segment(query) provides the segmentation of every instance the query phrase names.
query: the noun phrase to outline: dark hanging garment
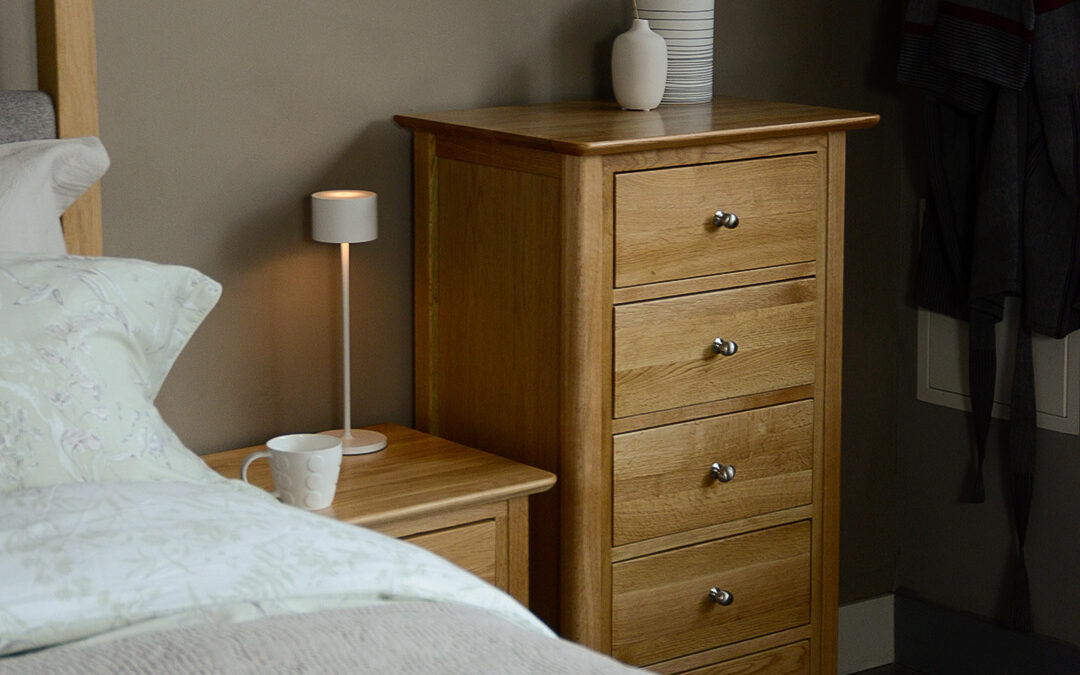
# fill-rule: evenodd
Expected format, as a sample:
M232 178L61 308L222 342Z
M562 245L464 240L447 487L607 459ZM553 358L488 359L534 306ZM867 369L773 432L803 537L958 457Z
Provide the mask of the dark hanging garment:
M924 308L969 322L969 365L975 445L972 460L972 479L964 491L965 501L984 502L983 464L989 432L996 368L995 325L1002 319L1006 295L1020 298L1021 318L1017 338L1009 431L1004 457L1015 531L1014 547L1017 575L1008 623L1019 629L1031 630L1031 609L1023 550L1031 502L1035 461L1035 413L1031 331L1059 339L1080 326L1080 0L909 0L898 68L898 81L926 90L925 118L929 187L916 280L916 301Z

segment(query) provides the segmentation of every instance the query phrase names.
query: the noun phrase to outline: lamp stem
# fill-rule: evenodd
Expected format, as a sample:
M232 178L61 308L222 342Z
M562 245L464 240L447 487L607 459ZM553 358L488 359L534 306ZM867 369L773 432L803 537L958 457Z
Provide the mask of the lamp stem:
M344 421L342 438L352 438L351 415L351 383L350 360L350 304L349 280L350 272L349 255L350 251L348 242L340 243L341 255L342 299L343 310L342 315L343 377Z

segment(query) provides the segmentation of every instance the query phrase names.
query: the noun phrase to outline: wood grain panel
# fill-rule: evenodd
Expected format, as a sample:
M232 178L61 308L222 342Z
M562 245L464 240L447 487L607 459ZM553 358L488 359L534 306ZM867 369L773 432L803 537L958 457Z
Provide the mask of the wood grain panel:
M612 420L611 428L613 433L621 433L724 414L746 409L780 404L808 398L814 395L815 388L813 384L781 389L672 409L641 414Z
M422 547L442 557L485 580L493 584L497 583L496 568L498 539L496 535L496 520L485 520L442 530L406 537L404 540Z
M437 198L436 347L432 354L439 436L554 472L560 471L561 302L560 289L561 205L559 178L440 158L436 162ZM552 573L533 576L530 591L534 610L545 620L557 626L560 536L559 521L560 487L533 499L530 517L530 556L533 564Z
M525 606L529 607L529 540L528 497L518 497L507 501L507 564L509 568L509 576L507 584L507 591Z
M439 389L435 369L437 362L438 292L438 198L435 139L431 134L419 132L413 136L413 168L416 181L413 197L414 227L413 245L414 261L413 272L414 326L414 425L422 431L438 434L437 399Z
M809 624L777 632L715 648L697 652L649 666L650 671L667 675L676 675L695 669L717 664L800 641L808 641L811 632ZM811 642L811 655L813 651Z
M561 293L561 405L560 418L561 446L560 475L568 479L562 485L561 521L563 554L560 572L563 578L560 595L560 631L565 637L605 652L610 648L610 561L607 543L610 539L610 440L604 396L606 375L610 372L610 338L607 327L610 305L606 239L602 165L600 157L565 157L563 168Z
M666 149L604 155L604 170L614 172L635 171L729 161L763 157L823 151L827 144L827 133L780 137L710 145L700 145Z
M813 428L813 402L805 401L615 436L614 451L614 501L613 544L619 545L810 503L812 494ZM710 475L710 466L714 461L735 467L734 479L723 483Z
M812 518L814 509L812 505L800 506L721 523L717 523L691 530L686 530L646 540L623 545L612 548L611 558L614 563L638 558L671 549L700 544L717 539Z
M497 502L444 510L412 518L389 520L381 520L364 526L395 538L404 538L428 532L450 528L465 524L486 520L505 520L507 516L506 501ZM340 512L331 508L317 512L345 522L349 522Z
M614 304L620 304L732 288L812 276L816 276L817 264L813 261L800 263L696 277L614 289L612 293Z
M476 164L550 176L559 177L561 173L562 156L555 153L545 152L529 148L503 145L491 141L483 142L469 142L461 137L449 136L438 139L437 157Z
M822 494L820 571L820 615L817 634L822 648L814 655L820 657L820 667L814 670L821 673L835 672L837 664L838 626L838 598L841 449L843 287L845 164L846 136L841 133L830 133L829 139L827 170L828 194L828 212L827 229L821 243L828 260L826 271L826 291L823 304L825 339L819 378L824 380L821 390L822 429L819 470Z
M613 565L613 619L612 656L635 665L645 665L695 651L801 625L809 621L810 563L811 529L808 521L791 524L663 553ZM723 607L709 600L709 589L714 586L727 590L735 597L731 604Z
M721 663L689 671L685 671L684 675L807 675L810 671L810 650L808 640L797 643L760 652Z
M99 132L98 115L96 44L93 0L37 0L36 7L37 50L39 88L52 96L56 111L57 135L61 138L97 136ZM61 218L67 252L77 255L101 255L103 247L100 182L95 184L70 206Z
M815 331L815 283L812 278L618 306L614 314L615 337L614 360L614 416L619 417L812 383L814 379ZM713 353L712 344L716 337L737 341L739 351L730 357Z
M619 174L616 178L615 285L621 287L808 261L816 257L816 232L823 213L816 153ZM738 215L739 225L733 229L715 226L712 216L719 209Z
M500 142L575 155L604 154L665 149L767 138L820 133L827 131L869 127L877 123L879 115L837 109L718 96L710 103L661 107L648 113L623 111L614 101L587 101L396 115L393 119L405 127L450 135L462 135L479 142L489 139Z

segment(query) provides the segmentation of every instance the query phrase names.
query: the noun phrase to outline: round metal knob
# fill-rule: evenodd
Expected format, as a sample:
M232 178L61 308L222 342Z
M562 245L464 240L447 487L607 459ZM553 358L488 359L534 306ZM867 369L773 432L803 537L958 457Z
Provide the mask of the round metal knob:
M737 227L739 223L739 217L734 213L730 212L726 212L722 210L717 210L714 215L714 225L717 227L723 227L729 229L733 229Z
M731 481L735 475L735 467L732 465L725 465L715 461L710 468L710 473L713 478L725 483Z
M734 597L729 591L721 589L718 587L712 587L709 592L709 597L711 601L722 606L726 606L732 604Z
M720 354L725 356L729 356L733 355L737 352L738 346L735 341L718 337L714 341L712 346L714 353Z

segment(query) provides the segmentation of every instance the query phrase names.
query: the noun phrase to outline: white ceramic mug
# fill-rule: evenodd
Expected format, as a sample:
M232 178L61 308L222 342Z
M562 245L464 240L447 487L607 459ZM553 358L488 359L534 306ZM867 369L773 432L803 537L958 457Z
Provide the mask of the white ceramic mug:
M253 453L244 460L241 469L241 479L246 482L249 465L257 459L268 457L275 489L272 494L284 503L310 510L324 509L330 506L335 495L342 457L342 443L340 438L323 434L291 434L272 438L266 443L267 449Z

